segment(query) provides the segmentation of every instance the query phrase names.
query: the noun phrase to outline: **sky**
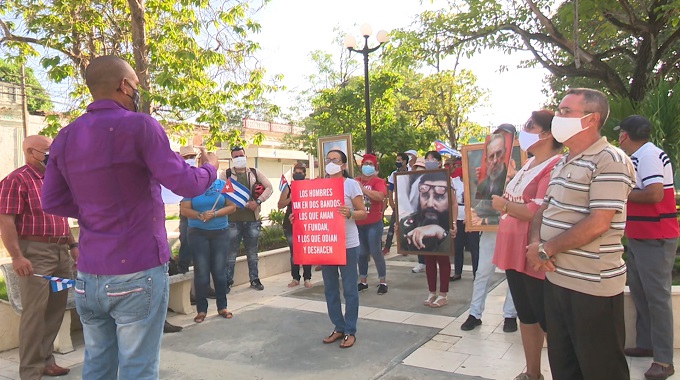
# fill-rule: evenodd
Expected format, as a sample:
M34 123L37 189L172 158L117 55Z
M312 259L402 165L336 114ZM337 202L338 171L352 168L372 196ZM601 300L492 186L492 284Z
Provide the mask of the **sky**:
M320 50L335 54L339 47L333 44L336 36L335 27L339 27L342 32L360 37L359 28L361 24L368 23L373 27L373 36L369 40L370 47L376 45L375 34L382 29L389 31L394 29L407 28L411 25L416 15L423 11L441 6L442 2L413 0L272 0L254 17L262 26L261 33L253 38L260 43L262 49L258 54L260 62L270 75L283 74L283 83L290 92L275 95L272 99L281 107L292 104L293 91L306 89L305 77L316 69L310 58L311 51ZM523 59L531 58L527 53L505 54L493 51L486 51L470 59L465 59L460 67L470 69L478 77L478 85L490 92L488 105L474 112L471 116L472 121L488 126L495 126L507 122L518 125L524 123L533 111L541 108L546 99L541 92L546 71L542 69L518 69L517 64ZM507 66L508 70L500 73L501 66ZM363 70L358 70L356 75L363 75ZM359 49L364 42L359 40Z
M317 50L338 54L340 47L334 44L336 26L344 33L355 35L359 41L358 49L364 45L359 32L360 25L366 23L372 26L373 34L369 41L370 46L376 46L375 34L382 29L389 31L400 28L409 28L417 14L426 10L441 7L445 2L441 0L272 0L254 16L262 28L260 33L251 37L260 43L261 49L256 56L271 78L278 73L283 75L282 83L288 90L272 96L272 100L283 109L293 106L296 93L307 88L306 77L316 69L310 58L310 52ZM489 91L488 105L477 110L470 116L471 120L485 126L496 126L503 123L523 124L534 110L540 109L546 100L541 91L546 71L542 69L518 69L517 64L523 59L531 58L526 52L509 55L493 51L486 51L469 59L464 59L459 67L470 69L477 77L479 86ZM54 100L56 110L67 109L74 105L67 95L69 81L57 85L44 79L44 71L36 57L28 61ZM355 75L363 75L363 69L358 69ZM501 66L507 66L507 71L499 72Z

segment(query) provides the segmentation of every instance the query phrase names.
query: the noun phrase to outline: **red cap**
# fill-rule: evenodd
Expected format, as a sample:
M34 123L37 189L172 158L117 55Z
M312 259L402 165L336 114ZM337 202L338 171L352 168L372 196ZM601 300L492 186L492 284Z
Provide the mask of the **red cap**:
M377 158L375 155L367 153L368 154L364 154L362 158L362 166L364 162L373 162L376 167L377 165Z

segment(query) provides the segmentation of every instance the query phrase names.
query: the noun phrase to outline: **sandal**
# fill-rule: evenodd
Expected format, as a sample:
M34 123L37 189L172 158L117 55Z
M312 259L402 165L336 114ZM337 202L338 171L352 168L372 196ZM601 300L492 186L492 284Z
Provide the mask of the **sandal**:
M200 312L195 316L194 321L196 323L201 323L205 320L206 316L206 313Z
M428 297L423 303L426 306L431 306L431 303L435 301L437 297L435 293L430 293Z
M435 301L430 304L429 306L434 308L438 308L444 306L448 304L447 297L439 296L438 296Z
M288 285L289 288L291 288L299 285L301 281L293 279Z
M312 288L313 286L311 282L311 280L304 280L304 287L307 288Z
M328 344L332 343L340 339L344 336L344 333L343 332L333 331L329 336L323 339L323 343Z
M221 309L223 310L219 310L218 313L219 315L226 319L230 319L233 317L233 313L229 311L226 309Z
M345 334L341 343L340 344L340 348L349 348L353 346L356 341L356 339L355 335L351 334ZM351 343L350 341L350 337L352 338Z

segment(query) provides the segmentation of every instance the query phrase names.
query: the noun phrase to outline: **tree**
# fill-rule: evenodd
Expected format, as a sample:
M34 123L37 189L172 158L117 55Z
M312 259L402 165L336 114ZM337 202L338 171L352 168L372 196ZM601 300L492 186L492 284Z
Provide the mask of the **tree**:
M36 77L32 69L30 68L25 68L27 106L29 113L35 113L38 111L51 111L53 106L49 96ZM21 81L21 72L20 65L9 61L0 59L0 81L20 85Z
M143 91L141 110L159 118L163 125L172 132L191 131L195 124L209 126L211 135L206 145L213 145L222 140L239 140L240 132L234 129L225 129L226 111L240 108L247 109L273 87L263 83L264 70L254 64L253 55L260 46L247 36L259 32L260 26L250 17L259 8L253 4L258 0L240 0L226 1L219 4L203 0L189 0L178 2L171 0L65 0L47 3L41 0L5 0L0 15L17 15L19 24L4 16L0 21L0 27L3 32L0 43L12 55L19 57L43 55L41 62L51 79L60 82L67 78L72 79L75 84L71 95L83 104L90 100L84 85L84 70L93 58L103 55L117 55L133 63Z
M435 73L423 77L417 82L412 82L412 90L404 107L405 111L414 113L417 119L438 128L454 149L459 146L460 138L463 137L463 144L471 137L484 134L481 126L471 123L467 117L476 107L486 101L487 92L476 85L477 78L470 70L458 70L462 49L453 52L444 45L438 30L417 17L412 30L398 30L393 33L392 43L386 48L385 60L387 64L398 69L413 70L421 70L425 67L431 68ZM452 55L454 59L448 59Z
M469 55L486 48L497 48L509 54L521 50L528 50L534 57L524 65L540 65L557 79L585 79L595 87L605 89L614 95L625 97L638 103L656 83L666 80L676 81L680 74L680 0L674 0L579 0L563 1L541 0L450 0L452 11L444 10L423 13L420 18L430 28L438 30L443 46L454 51L463 46Z
M401 110L401 105L408 100L403 92L405 79L402 75L375 66L369 74L374 150L381 161L392 160L397 153L410 149L426 150L434 140L441 137L441 132L437 129L420 123L410 114ZM319 137L349 133L352 137L353 148L365 147L363 78L359 76L349 78L344 84L322 90L312 97L311 105L313 110L309 116L303 119L300 124L306 129L301 135L289 135L285 140L288 147L299 149L318 157L317 142ZM392 170L391 166L381 165L379 174L384 177Z

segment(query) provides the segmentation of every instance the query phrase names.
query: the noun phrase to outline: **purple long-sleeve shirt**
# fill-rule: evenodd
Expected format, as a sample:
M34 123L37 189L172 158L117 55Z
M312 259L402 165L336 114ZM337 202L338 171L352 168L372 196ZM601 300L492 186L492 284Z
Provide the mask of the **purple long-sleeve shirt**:
M61 130L50 147L50 157L45 174L41 197L44 212L78 219L80 225L78 271L99 275L116 275L133 273L155 267L168 261L170 252L165 227L165 215L159 184L184 197L193 197L201 194L216 180L216 169L208 164L196 169L190 166L171 150L167 136L157 121L148 115L131 112L112 100L99 100L88 105L86 113Z

